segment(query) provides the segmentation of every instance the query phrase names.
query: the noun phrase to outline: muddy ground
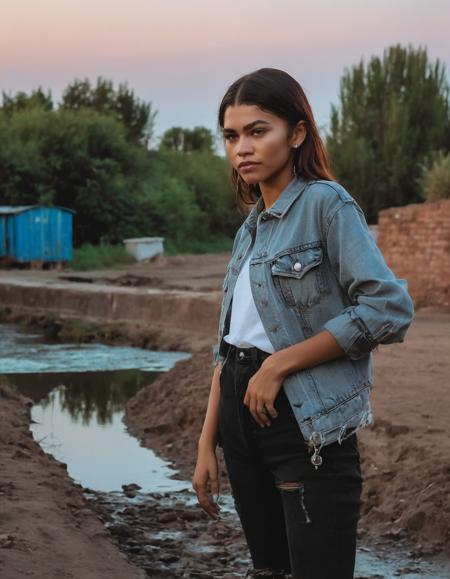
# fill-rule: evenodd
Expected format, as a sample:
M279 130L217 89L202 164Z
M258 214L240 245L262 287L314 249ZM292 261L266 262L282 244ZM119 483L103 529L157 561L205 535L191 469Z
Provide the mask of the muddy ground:
M0 390L0 576L9 579L29 576L42 577L104 578L125 577L234 577L229 571L243 572L248 560L242 533L231 513L218 523L212 521L194 505L186 507L183 496L147 497L143 505L131 497L117 512L117 505L108 504L108 498L97 493L94 501L88 501L62 465L41 450L29 432L29 402L6 387ZM450 557L449 505L450 443L448 432L450 358L450 311L420 309L403 343L380 347L374 354L375 382L372 396L375 424L358 432L364 478L363 511L358 536L361 545L405 546L414 558ZM212 373L211 350L216 336L209 336L210 344L205 346L205 336L193 335L191 343L192 359L181 361L128 402L125 419L126 425L144 444L171 461L179 471L179 477L190 480L194 469L196 444L203 420ZM166 258L161 261L116 271L80 275L90 279L89 283L108 283L125 285L179 288L215 292L219 290L228 254ZM79 340L137 341L127 330L118 334L89 324L89 336L82 335L86 328L82 324L75 327ZM68 272L17 272L15 276L50 284ZM53 319L49 321L58 328L57 337L69 340L73 320ZM222 493L228 492L226 470L219 450ZM217 575L206 574L211 568L211 554L216 564ZM171 346L177 350L177 339L171 330ZM154 341L138 344L153 348L158 346ZM63 282L72 286L79 282L67 279ZM161 350L169 344L161 337ZM40 317L41 328L45 326L45 317ZM180 339L179 348L184 349L185 341Z
M96 579L102 577L114 579L144 579L145 572L127 561L127 556L116 548L102 522L83 495L81 486L74 483L67 473L66 465L57 461L41 449L38 443L34 441L29 426L31 400L25 398L9 387L0 386L0 575L4 579L20 579L31 576L37 579L58 578L77 578Z

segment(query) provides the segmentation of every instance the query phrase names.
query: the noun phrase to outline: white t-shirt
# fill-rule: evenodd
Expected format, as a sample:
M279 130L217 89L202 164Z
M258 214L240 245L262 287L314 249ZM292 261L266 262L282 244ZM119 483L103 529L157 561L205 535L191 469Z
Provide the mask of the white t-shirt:
M233 294L229 333L223 337L225 341L238 347L246 348L255 346L262 350L273 354L275 351L265 331L258 312L255 305L251 289L249 275L249 261L253 250L250 250L237 279Z

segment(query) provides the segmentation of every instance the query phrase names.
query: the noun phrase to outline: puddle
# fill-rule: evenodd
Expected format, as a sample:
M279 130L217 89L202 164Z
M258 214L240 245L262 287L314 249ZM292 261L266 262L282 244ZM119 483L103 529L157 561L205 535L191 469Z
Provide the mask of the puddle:
M32 409L32 418L35 422L31 426L34 438L39 441L42 447L61 461L67 463L70 476L79 483L94 490L107 491L122 490L122 485L136 483L145 491L154 491L177 490L186 487L189 483L168 478L177 471L168 467L169 463L156 456L152 451L139 445L138 440L128 434L122 421L123 410L105 407L92 408L90 396L95 395L98 390L97 384L84 385L84 400L80 401L80 389L76 400L71 399L73 391L69 378L63 378L67 384L52 390L49 395ZM112 382L116 378L111 376Z
M139 445L138 440L129 434L122 419L126 402L143 386L153 381L160 372L169 370L178 360L190 357L190 353L170 352L155 352L137 348L108 346L97 344L80 345L68 344L44 344L39 335L26 335L9 326L0 326L0 374L4 380L17 386L21 392L36 402L31 410L31 432L44 450L66 464L70 476L84 487L100 491L122 491L122 485L136 483L148 492L179 490L190 486L190 482L169 478L178 472L152 451Z

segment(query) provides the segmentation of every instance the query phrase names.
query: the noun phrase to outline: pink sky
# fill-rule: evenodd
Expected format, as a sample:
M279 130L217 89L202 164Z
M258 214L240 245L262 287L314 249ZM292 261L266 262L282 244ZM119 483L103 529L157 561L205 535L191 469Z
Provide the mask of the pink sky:
M119 82L126 81L141 99L152 102L153 109L157 109L156 135L174 125L189 127L203 125L215 130L217 108L227 86L242 74L264 66L272 66L286 70L301 83L310 99L318 124L327 126L332 101L336 104L340 78L345 68L374 55L381 55L386 47L398 43L426 47L430 58L443 60L450 76L450 2L446 0L326 0L310 3L294 0L77 0L2 0L0 28L0 89L7 92L28 91L39 86L51 90L57 103L65 86L74 79L88 77L94 82L99 75Z

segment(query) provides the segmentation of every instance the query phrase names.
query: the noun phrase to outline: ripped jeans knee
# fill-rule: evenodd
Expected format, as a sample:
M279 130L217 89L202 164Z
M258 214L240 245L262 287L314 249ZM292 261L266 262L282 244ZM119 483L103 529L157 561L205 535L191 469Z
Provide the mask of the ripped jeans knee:
M277 488L280 492L285 493L292 495L292 505L294 509L299 505L301 509L301 513L303 518L303 523L310 523L311 519L305 504L305 488L303 483L297 482L279 482L275 484Z

